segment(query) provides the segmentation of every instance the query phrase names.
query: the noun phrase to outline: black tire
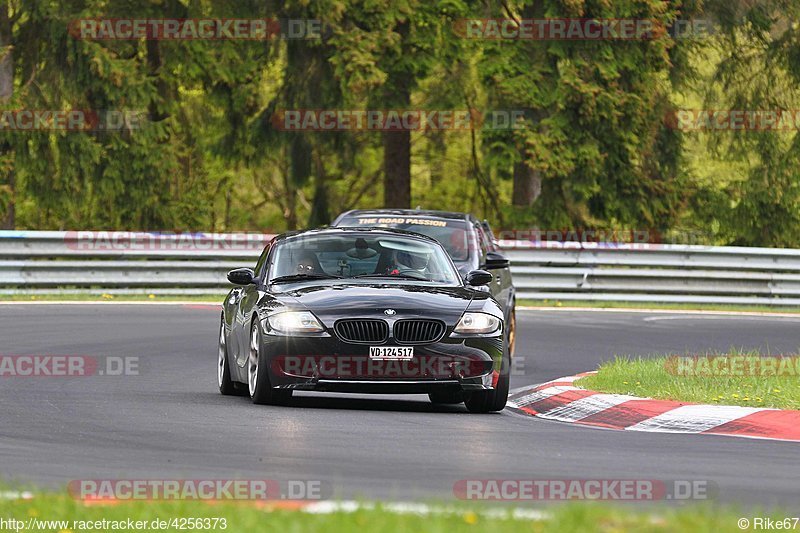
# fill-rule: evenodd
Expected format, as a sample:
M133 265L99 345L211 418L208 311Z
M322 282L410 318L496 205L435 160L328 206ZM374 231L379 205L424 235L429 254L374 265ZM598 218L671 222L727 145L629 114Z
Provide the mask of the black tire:
M434 392L428 394L431 403L436 404L456 404L463 403L465 399L463 392L459 391L455 391L451 392Z
M505 342L503 359L501 365L500 375L498 379L497 386L491 390L476 391L470 394L465 400L465 404L469 412L474 413L483 413L501 411L505 408L508 398L510 379L510 358L508 354L508 346Z
M221 319L220 326L220 332L218 342L218 371L217 375L219 392L223 395L238 395L239 393L233 381L232 382L227 349L227 345L224 334L224 323Z
M508 349L509 354L512 359L515 354L516 342L516 320L515 303L512 303L511 311L509 316L508 325L508 333L507 337Z
M269 377L269 367L262 349L260 340L261 332L257 318L253 323L251 330L248 360L248 392L253 403L261 405L270 404L275 404L279 405L287 403L291 399L292 393L292 389L273 389ZM250 383L252 371L254 374L253 387ZM251 368L253 361L258 361L255 369Z
M250 397L248 388L247 384L242 383L234 381L235 395L242 397Z

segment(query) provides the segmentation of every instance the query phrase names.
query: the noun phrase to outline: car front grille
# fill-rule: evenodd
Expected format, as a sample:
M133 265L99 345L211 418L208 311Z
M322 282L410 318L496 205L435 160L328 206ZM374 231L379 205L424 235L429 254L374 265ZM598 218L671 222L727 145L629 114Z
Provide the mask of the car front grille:
M410 344L424 344L436 342L442 337L445 331L445 327L443 323L435 320L415 320L401 320L396 322L393 329L393 336L399 343Z
M349 343L360 343L379 344L385 342L388 336L388 326L386 322L381 320L356 319L358 320L341 320L336 323L334 328L338 337L342 340Z

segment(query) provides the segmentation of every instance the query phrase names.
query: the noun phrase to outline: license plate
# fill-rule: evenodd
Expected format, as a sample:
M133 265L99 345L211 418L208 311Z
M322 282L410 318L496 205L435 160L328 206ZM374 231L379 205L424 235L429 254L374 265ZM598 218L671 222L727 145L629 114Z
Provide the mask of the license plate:
M370 351L369 354L371 359L376 360L411 360L414 356L414 347L401 347L381 346L379 347L370 347Z

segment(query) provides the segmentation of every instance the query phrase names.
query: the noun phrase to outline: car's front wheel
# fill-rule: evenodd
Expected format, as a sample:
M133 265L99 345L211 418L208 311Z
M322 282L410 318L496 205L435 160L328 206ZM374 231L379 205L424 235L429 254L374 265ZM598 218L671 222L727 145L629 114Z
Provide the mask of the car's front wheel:
M515 355L516 339L516 316L515 305L513 302L508 322L508 351L512 358Z
M251 330L249 352L247 365L248 373L248 389L251 398L254 404L283 404L289 401L292 395L292 390L276 389L272 388L269 377L269 370L265 355L261 349L261 337L262 333L257 320L254 320Z
M510 377L510 358L508 352L508 346L506 345L504 351L501 367L496 385L493 389L477 391L470 393L465 400L465 404L468 410L473 413L483 413L503 410L506 405L509 391Z

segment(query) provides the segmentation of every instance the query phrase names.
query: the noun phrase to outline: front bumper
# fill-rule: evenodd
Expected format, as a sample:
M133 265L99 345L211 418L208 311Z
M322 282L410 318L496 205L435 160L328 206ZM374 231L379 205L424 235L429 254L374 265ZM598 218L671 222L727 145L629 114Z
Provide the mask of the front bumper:
M486 390L492 389L501 366L503 350L502 337L444 338L436 343L414 346L414 357L406 361L369 359L369 346L345 343L334 337L301 338L265 335L263 349L269 364L271 384L276 388L328 392L405 394Z
M369 379L365 380L343 379L313 379L284 385L277 387L287 389L323 392L382 394L423 394L437 392L448 392L486 390L492 389L491 383L487 385L482 382L469 382L465 380L420 380L416 381L408 380L391 380Z

